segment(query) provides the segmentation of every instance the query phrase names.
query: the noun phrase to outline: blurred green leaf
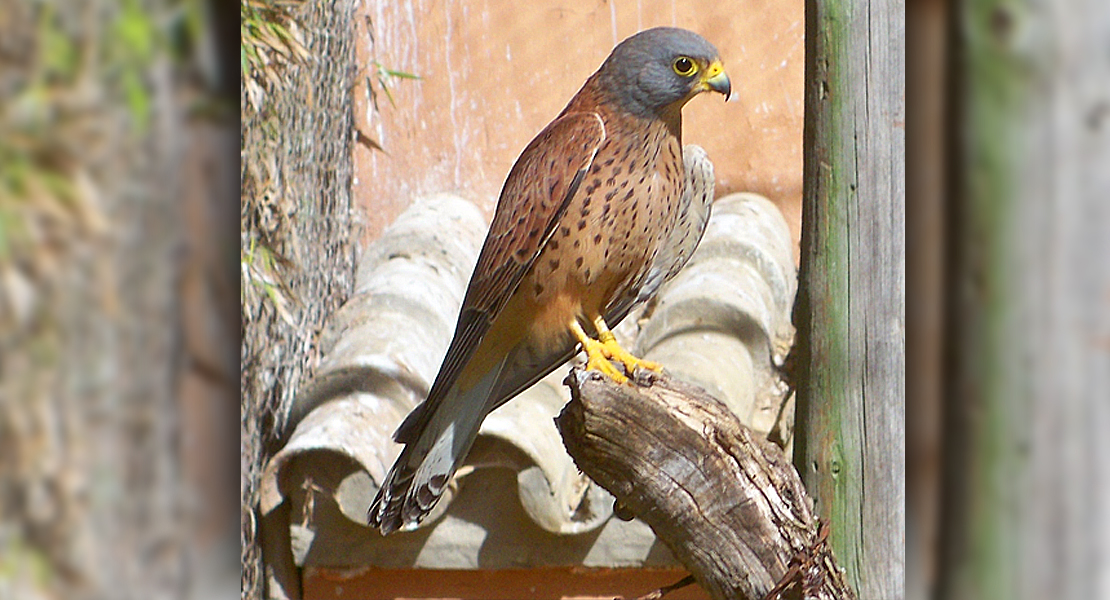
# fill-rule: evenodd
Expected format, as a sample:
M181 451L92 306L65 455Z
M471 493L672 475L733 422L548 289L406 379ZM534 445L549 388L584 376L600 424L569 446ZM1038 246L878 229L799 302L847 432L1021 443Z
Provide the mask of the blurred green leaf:
M127 0L123 6L115 27L118 39L131 57L141 59L146 59L153 55L157 32L153 23L136 0Z
M53 5L47 3L43 8L38 25L38 37L40 41L41 61L42 68L38 75L48 77L56 77L68 80L74 76L78 65L78 54L76 46L71 38L58 24Z
M38 180L42 183L43 187L49 194L50 198L58 204L67 208L72 208L76 197L75 184L70 176L51 170L41 170L38 174Z
M124 95L130 112L135 121L137 133L145 132L150 120L150 95L145 85L135 70L124 71L122 82Z
M13 252L13 244L12 239L15 227L20 224L9 208L0 201L0 264L10 260Z
M184 3L184 12L181 25L183 36L187 42L189 47L194 47L198 41L202 39L205 35L207 17L204 3L200 0L186 0Z

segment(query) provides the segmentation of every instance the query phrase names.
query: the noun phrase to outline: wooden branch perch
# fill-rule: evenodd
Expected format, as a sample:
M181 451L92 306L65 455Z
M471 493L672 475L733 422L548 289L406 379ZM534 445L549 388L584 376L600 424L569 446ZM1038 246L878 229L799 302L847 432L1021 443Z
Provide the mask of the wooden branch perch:
M781 449L745 427L727 407L701 389L660 374L638 371L634 385L620 385L597 373L575 368L565 380L573 396L556 420L567 450L581 470L615 496L619 504L648 524L714 599L760 600L778 598L855 599L829 549L797 473Z

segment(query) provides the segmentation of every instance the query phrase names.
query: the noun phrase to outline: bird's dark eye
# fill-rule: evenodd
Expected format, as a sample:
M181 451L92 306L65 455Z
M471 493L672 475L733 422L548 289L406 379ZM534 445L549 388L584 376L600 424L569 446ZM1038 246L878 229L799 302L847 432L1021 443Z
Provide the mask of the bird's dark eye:
M696 63L688 57L678 57L673 64L673 69L679 76L688 77L694 74L697 69Z

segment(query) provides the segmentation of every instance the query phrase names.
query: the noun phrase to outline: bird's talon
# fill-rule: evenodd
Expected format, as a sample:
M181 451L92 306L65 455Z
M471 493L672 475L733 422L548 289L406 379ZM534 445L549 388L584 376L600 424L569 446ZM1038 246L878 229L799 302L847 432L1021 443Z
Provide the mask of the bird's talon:
M608 377L618 384L622 384L628 382L628 377L623 374L614 367L609 361L603 359L595 362L588 362L586 366L587 370L594 370Z
M630 376L634 374L636 369L640 367L657 372L662 371L662 366L656 363L638 358L621 347L612 331L601 317L596 317L593 322L598 334L598 341L593 343L601 346L599 350L607 360L620 362L625 368L625 372ZM580 338L584 337L583 333Z
M607 340L602 340L604 354L608 359L621 362L624 366L627 373L633 374L637 368L642 368L656 372L662 372L662 365L654 362L638 358L622 348L616 341L610 332Z
M661 373L663 370L663 366L660 364L655 362L642 359L639 359L635 367L646 369L656 373Z
M589 339L590 343L586 345L586 350L588 358L586 366L587 371L596 371L608 377L619 384L627 382L628 378L622 373L610 362L608 354L603 344Z
M610 360L611 347L603 341L594 340L588 336L577 321L573 321L570 325L571 330L577 338L587 356L586 370L599 372L619 384L628 382L628 377L619 371ZM607 328L601 331L599 338L604 338L612 341L611 346L619 348Z

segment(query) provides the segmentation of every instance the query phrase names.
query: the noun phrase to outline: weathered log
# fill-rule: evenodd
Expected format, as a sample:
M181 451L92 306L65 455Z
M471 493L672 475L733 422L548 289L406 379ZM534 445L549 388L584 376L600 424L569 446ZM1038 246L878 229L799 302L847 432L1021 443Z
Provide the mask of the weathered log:
M714 599L814 598L855 599L835 563L797 472L781 449L745 427L727 407L700 388L657 373L638 371L633 385L617 384L600 374L574 368L566 380L573 397L556 420L567 449L580 469L612 494L621 506L648 524Z

